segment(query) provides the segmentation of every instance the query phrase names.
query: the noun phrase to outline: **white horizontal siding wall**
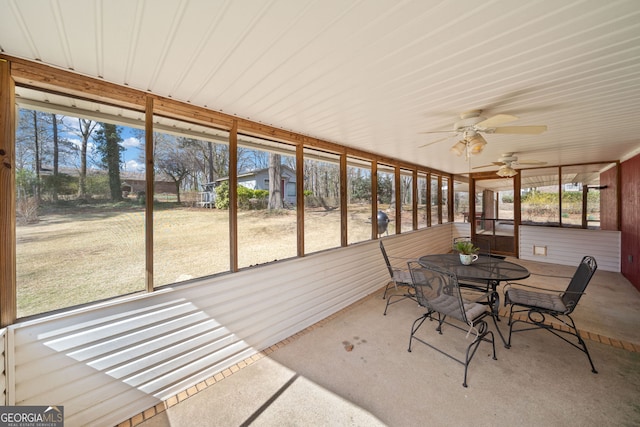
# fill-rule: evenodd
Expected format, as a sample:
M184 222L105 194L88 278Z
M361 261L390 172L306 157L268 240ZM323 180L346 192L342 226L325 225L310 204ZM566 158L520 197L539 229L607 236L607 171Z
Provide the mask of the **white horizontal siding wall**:
M599 269L607 271L620 272L620 254L621 242L620 232L614 231L562 228L558 227L519 226L519 255L521 259L565 265L577 266L584 256L591 255L596 259ZM546 247L546 256L534 255L534 246Z
M9 329L13 353L10 362L12 374L8 386L9 404L30 405L64 404L66 426L114 425L133 416L323 319L384 286L389 278L376 240L247 270L94 306L13 325ZM452 225L447 224L416 232L383 238L387 249L394 256L408 256L447 251L451 247Z

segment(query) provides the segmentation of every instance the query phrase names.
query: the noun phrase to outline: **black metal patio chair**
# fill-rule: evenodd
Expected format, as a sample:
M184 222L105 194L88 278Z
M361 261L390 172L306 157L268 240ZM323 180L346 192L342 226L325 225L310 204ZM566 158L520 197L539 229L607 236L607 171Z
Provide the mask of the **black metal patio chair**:
M518 283L508 283L505 287L505 307L509 305L509 333L507 348L511 345L512 333L540 329L547 330L587 355L593 373L597 373L585 342L581 336L571 316L585 290L597 268L596 260L590 256L585 256L580 263L568 285L567 289L563 291L553 290L525 285ZM547 315L559 322L555 327L552 323L547 321ZM514 326L520 322L527 326L514 330ZM566 337L571 335L577 339L577 343ZM526 316L520 316L521 313L526 313Z
M467 377L468 367L477 350L480 343L484 341L491 343L493 352L493 359L497 361L495 349L494 335L489 329L484 317L497 313L497 306L492 307L494 313L490 312L488 306L479 302L492 299L486 294L478 296L476 300L465 300L462 296L456 275L436 266L422 265L415 262L409 262L409 269L411 274L418 303L427 309L426 313L414 321L412 325L408 351L411 352L414 339L424 344L459 363L464 365L464 375L463 386L467 388ZM427 319L433 320L435 317L439 321L436 330L441 336L443 332L443 326L448 325L465 332L467 339L471 334L473 338L467 347L464 359L446 352L432 344L416 334Z
M405 269L401 269L392 265L389 257L385 249L382 241L380 241L379 246L387 267L390 276L390 280L387 284L383 295L383 299L386 299L385 309L383 314L386 315L388 306L408 298L415 301L416 299L410 272ZM393 293L386 297L391 286L397 291L401 293ZM407 262L407 259L402 259L403 264Z

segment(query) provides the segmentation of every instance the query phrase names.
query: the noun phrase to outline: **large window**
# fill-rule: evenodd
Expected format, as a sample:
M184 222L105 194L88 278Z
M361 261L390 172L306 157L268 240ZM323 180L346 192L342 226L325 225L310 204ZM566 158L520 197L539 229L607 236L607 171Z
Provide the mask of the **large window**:
M593 164L591 165L585 165L562 167L562 187L561 220L563 226L569 226L591 228L600 228L600 172L606 169L608 165L600 164Z
M340 171L340 156L315 147L303 147L303 165L296 164L296 145L241 134L237 136L237 176L230 180L230 131L161 114L153 115L152 158L147 160L144 112L18 87L16 97L21 106L16 136L16 197L16 252L17 314L19 318L98 301L230 271L284 259L341 246L345 224L347 245L369 240L376 235L372 222L378 220L378 237L413 230L414 199L417 205L418 228L424 228L447 212L447 182L423 172L416 174L408 165L376 164L377 193L372 195L372 159L346 157L347 171ZM237 200L231 200L230 182L237 182ZM304 194L297 197L299 167ZM304 209L304 224L298 224L298 209ZM373 197L377 197L378 213L372 212ZM147 176L153 176L153 186L147 186ZM153 212L151 225L145 213ZM153 165L153 171L145 170L147 164ZM304 232L304 239L298 239L298 232ZM305 206L296 206L300 198Z
M297 224L295 192L287 191L288 186L296 182L295 148L291 146L257 138L241 135L238 139L238 198L237 202L238 214L237 219L238 241L238 268L247 267L297 256ZM219 185L229 185L228 178Z
M155 118L154 147L154 249L154 285L159 286L228 271L230 266L228 200L223 200L229 193L218 192L221 182L228 176L229 152L227 132L192 125L162 118Z
M448 200L449 182L449 178L445 177L441 177L441 202L440 204L442 212L442 222L445 223L451 221L449 217Z
M526 224L560 225L559 194L559 175L558 168L543 168L539 169L521 170L521 223Z
M396 202L395 171L393 167L381 164L377 164L377 181L378 185L377 190L378 206L378 210L386 215L389 221L387 227L386 234L396 234L399 225L395 223Z
M418 229L425 228L428 226L427 209L428 205L427 192L427 175L423 173L418 173L417 184L417 191L418 217Z
M341 242L340 178L340 171L339 156L305 148L304 153L304 213L305 253L309 253L340 246Z
M413 231L413 176L411 171L403 169L401 169L400 176L400 182L401 212L401 232Z
M523 170L521 179L522 217L522 224L559 225L566 227L589 228L600 228L601 214L601 191L608 191L607 196L611 202L607 207L607 219L611 219L611 223L615 224L617 216L616 190L600 183L601 176L613 167L613 164L586 164L581 165ZM613 180L615 183L615 173Z
M371 171L370 162L365 161L349 157L347 160L347 235L348 243L351 244L371 239L372 229L371 220L372 205L371 186Z
M42 103L20 109L16 138L16 260L17 316L22 317L145 290L145 262L144 163L138 160L142 133L120 123L96 120L94 115L82 110L86 103L77 100L77 113L61 115ZM134 121L142 118L140 113L119 109L120 114ZM61 97L49 94L47 98L52 103L69 103ZM42 96L22 88L23 96L37 99Z
M441 223L441 216L438 214L441 208L439 204L439 197L441 196L439 180L439 176L431 174L430 177L430 195L431 199L430 204L431 208L431 225L435 225Z

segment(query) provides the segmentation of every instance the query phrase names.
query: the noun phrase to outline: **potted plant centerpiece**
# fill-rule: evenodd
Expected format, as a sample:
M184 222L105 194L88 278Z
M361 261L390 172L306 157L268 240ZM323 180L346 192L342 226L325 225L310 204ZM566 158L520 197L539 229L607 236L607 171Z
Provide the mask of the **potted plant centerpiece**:
M474 261L478 259L477 251L478 253L479 249L470 241L458 241L454 244L454 248L459 254L461 263L465 265L470 265Z

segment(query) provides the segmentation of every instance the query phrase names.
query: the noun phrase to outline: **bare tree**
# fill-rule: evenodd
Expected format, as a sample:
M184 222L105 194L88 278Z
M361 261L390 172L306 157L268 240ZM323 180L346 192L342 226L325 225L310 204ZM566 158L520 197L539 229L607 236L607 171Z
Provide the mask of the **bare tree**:
M193 171L193 167L188 156L186 156L182 144L179 144L175 137L166 134L154 133L154 162L156 170L162 173L173 181L175 185L177 198L177 203L181 203L181 186L183 182Z
M60 145L58 129L58 123L57 119L56 114L52 113L51 116L52 121L53 143L53 176L52 197L54 201L58 201L59 173L59 149Z
M238 147L238 173L243 173L266 168L269 166L270 155L265 151L252 149L240 147Z
M41 199L41 170L40 147L40 136L38 118L36 111L32 111L32 115L34 134L34 148L35 158L34 158L36 178L36 188L35 195L37 200L40 201Z
M88 119L78 118L78 134L81 138L80 164L78 192L78 200L87 200L87 187L86 183L87 175L87 159L88 143L91 136L98 123Z
M228 145L222 144L217 144L210 141L206 141L190 138L178 138L179 143L185 151L185 156L189 157L192 164L192 173L194 186L197 186L198 181L214 182L219 177L228 175L228 164L229 154Z
M33 180L30 192L40 201L43 191L43 186L42 173L46 170L46 166L51 160L52 151L51 140L52 140L50 114L31 110L21 109L19 115L19 122L16 135L16 170L28 171L33 174Z
M281 189L281 154L271 153L269 155L269 196L268 209L270 210L283 209L283 197Z

